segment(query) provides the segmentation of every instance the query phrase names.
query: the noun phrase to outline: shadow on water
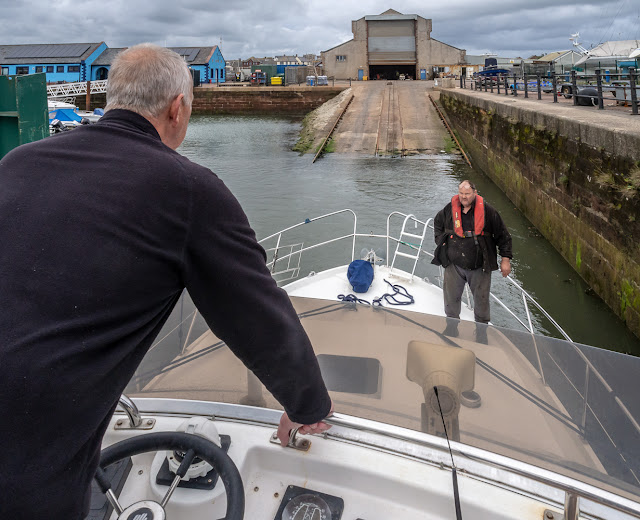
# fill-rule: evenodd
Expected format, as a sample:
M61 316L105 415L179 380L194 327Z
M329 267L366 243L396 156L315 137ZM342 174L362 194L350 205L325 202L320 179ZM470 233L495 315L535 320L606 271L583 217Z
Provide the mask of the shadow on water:
M593 294L574 270L515 207L499 188L485 175L470 168L459 157L445 154L401 159L378 159L373 157L326 155L313 165L310 155L301 156L290 150L298 136L301 122L283 118L223 116L194 116L179 152L216 172L241 202L259 238L311 217L346 208L357 211L359 232L383 232L387 215L394 210L412 214L423 220L433 217L457 191L458 183L466 177L476 183L480 194L501 213L513 237L514 260L512 277L537 299L575 341L640 356L640 342L599 298ZM492 290L508 303L519 298L504 282L498 273L494 273ZM430 250L434 244L431 236L424 242ZM547 328L543 320L539 320L539 327Z

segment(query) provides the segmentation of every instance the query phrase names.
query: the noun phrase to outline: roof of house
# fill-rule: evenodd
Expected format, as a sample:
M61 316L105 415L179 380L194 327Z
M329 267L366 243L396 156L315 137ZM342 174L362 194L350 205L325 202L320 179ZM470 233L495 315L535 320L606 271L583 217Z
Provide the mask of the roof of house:
M100 56L93 62L92 66L102 66L111 65L116 56L127 48L108 48L100 54Z
M6 45L0 45L0 64L46 64L69 63L78 63L90 57L93 52L101 46L104 42L97 43L75 43L53 44Z
M414 14L406 15L392 9L387 10L379 15L368 15L364 17L366 21L377 20L381 21L388 20L418 20L418 15Z
M170 49L184 57L186 62L190 65L203 65L207 64L217 48L217 46L210 47L171 47Z

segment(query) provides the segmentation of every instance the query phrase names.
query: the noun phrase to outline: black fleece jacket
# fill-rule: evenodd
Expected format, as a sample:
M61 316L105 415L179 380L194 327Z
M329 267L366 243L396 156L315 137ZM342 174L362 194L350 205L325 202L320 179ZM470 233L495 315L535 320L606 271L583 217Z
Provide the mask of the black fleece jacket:
M265 265L265 256L237 200L216 175L165 146L153 126L141 116L125 110L111 110L97 123L16 148L0 161L0 475L0 518L41 518L73 520L83 517L88 507L88 490L98 461L101 439L119 397L185 287L210 327L260 379L295 421L312 424L329 414L330 402L313 350L286 293L277 287Z
M483 254L483 271L488 272L498 269L496 247L501 257L512 258L512 238L499 213L484 200L485 214L484 234L478 237L478 241ZM433 259L431 263L437 265L448 266L450 261L447 255L447 242L453 231L452 205L450 201L436 216L434 220L434 236L436 247Z

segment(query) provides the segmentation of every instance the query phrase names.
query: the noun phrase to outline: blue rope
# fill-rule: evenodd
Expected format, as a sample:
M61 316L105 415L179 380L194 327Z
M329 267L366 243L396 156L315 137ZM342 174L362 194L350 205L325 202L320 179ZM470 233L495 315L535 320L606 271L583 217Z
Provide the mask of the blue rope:
M414 297L408 293L408 291L402 285L392 284L385 279L384 281L389 285L394 292L392 293L386 293L379 297L373 300L373 306L382 306L382 300L386 301L390 305L409 305L414 303ZM397 297L408 299L404 301L398 300Z
M371 305L371 303L366 300L362 299L360 299L356 296L353 294L344 295L339 293L338 298L338 299L343 301L346 302L354 302L362 304Z

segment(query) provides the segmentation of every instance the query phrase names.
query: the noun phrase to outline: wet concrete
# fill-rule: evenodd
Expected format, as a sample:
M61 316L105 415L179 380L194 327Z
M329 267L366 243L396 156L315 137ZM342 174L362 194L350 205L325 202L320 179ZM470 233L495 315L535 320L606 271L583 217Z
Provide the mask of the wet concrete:
M352 88L354 99L334 134L335 153L347 153L386 156L393 156L441 153L448 135L428 97L429 93L434 93L431 82L411 81L371 81L353 83Z

